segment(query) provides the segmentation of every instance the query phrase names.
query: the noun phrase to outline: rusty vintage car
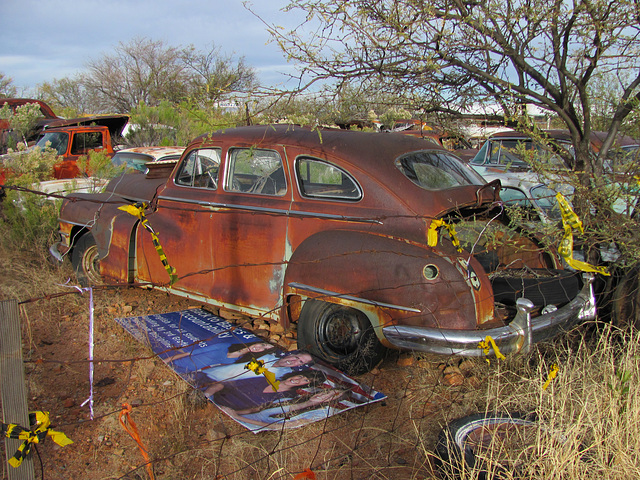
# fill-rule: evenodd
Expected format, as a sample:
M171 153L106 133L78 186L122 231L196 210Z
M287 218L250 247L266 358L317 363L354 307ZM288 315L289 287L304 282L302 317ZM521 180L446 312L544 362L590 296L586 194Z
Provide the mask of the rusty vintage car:
M558 257L538 240L505 227L500 221L499 181L487 184L462 161L438 145L404 135L330 130L312 130L296 126L251 126L216 132L194 139L177 162L151 163L147 175L125 175L112 180L103 194L73 194L64 201L60 215L61 241L51 248L57 258L70 255L80 281L87 283L149 284L179 295L279 322L287 329L296 325L298 346L347 371L362 372L377 364L388 347L446 354L485 355L478 345L490 336L503 353L525 350L532 345L596 315L590 278L563 271ZM131 204L133 213L118 208Z

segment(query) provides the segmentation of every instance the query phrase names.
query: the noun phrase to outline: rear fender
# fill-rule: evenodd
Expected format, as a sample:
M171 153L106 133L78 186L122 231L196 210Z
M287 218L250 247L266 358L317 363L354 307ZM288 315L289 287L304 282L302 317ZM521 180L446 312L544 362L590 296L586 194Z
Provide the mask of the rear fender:
M459 254L452 248L433 248L394 238L353 231L329 231L316 234L303 242L292 255L285 276L285 297L296 299L313 298L354 307L366 313L377 332L381 335L380 328L392 325L407 325L438 328L461 329L475 329L481 324L494 319L493 293L488 277L478 262L466 252Z

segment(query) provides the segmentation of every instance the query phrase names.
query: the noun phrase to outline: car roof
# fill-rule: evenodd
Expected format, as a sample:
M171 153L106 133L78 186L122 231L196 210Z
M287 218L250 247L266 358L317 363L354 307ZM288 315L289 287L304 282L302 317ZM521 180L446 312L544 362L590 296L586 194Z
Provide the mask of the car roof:
M141 154L148 155L152 157L156 160L168 156L180 156L185 149L185 147L175 146L142 146L138 147L134 147L117 150L116 154L128 154L126 153Z
M364 168L376 166L388 165L390 158L395 160L399 156L408 152L424 150L436 150L451 154L443 147L431 141L411 136L391 133L381 133L319 128L315 129L294 125L260 125L220 130L207 135L203 135L194 140L190 145L212 142L222 138L228 138L230 145L254 145L259 148L263 146L267 148L278 145L313 149L314 152L321 151L338 156L350 163Z
M495 133L489 136L488 140L501 139L499 140L510 139L527 139L531 138L531 135L513 130L514 131L504 131ZM568 130L555 129L541 130L541 132L549 137L549 138L562 141L571 142L571 138ZM597 131L593 131L590 138L594 147L598 150L604 141L607 135L607 132ZM616 144L622 146L633 145L637 145L639 142L631 137L626 135L619 134L616 138Z

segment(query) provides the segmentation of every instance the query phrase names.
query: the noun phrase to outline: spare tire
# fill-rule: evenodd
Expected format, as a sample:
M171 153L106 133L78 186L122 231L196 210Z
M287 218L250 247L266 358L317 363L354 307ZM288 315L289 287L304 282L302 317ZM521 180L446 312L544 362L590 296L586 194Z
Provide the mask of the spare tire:
M582 287L582 277L580 272L566 270L548 269L524 269L520 270L504 270L492 276L491 283L493 288L495 301L510 306L514 306L518 298L526 298L533 302L535 307L543 307L549 305L559 306L567 303L577 296Z
M514 414L489 413L469 415L449 423L439 434L436 446L436 464L439 470L445 474L447 478L475 478L486 480L503 475L508 476L523 466L512 462L514 458L521 458L519 454L513 455L511 449L524 451L537 441L539 425L535 418ZM489 463L485 462L486 457L490 459Z

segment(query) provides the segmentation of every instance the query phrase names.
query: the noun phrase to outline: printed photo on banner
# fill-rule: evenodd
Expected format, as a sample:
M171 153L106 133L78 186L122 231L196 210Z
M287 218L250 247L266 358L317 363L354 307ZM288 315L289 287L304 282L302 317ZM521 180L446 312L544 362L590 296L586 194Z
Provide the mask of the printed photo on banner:
M169 366L186 381L201 391L226 414L254 432L292 428L319 421L346 410L382 400L386 396L355 381L329 365L318 362L307 352L301 350L287 351L226 320L203 309L189 309L170 313L116 319L119 323L139 341L147 345Z

